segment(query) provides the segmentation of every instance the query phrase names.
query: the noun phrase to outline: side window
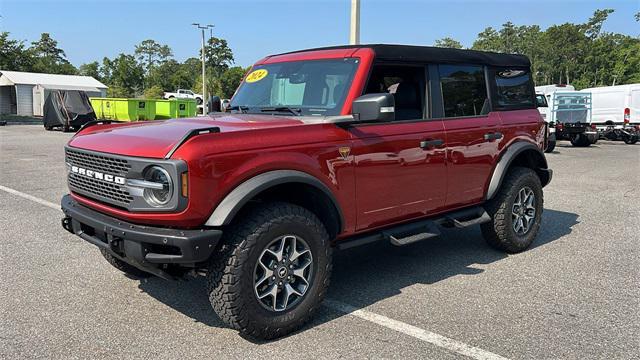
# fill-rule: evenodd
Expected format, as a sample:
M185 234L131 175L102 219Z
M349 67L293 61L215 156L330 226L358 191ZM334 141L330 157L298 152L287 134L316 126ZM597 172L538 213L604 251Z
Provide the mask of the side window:
M425 68L417 66L385 65L375 65L373 69L366 89L364 94L375 93L389 93L394 95L395 105L395 116L396 120L408 120L421 119L425 118L424 113L425 83Z
M495 71L495 82L496 88L495 101L494 105L498 108L507 110L512 109L516 109L535 108L535 104L533 98L533 86L530 74L528 71L520 69L501 69Z
M486 90L486 85L483 66L450 65L438 65L442 93L445 117L458 117L484 115L488 113L490 108Z

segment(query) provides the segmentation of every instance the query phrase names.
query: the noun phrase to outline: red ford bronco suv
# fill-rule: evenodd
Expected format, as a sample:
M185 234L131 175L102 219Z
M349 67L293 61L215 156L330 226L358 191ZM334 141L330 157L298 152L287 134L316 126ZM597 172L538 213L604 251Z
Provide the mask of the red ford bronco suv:
M294 331L312 316L326 293L332 269L332 250L385 240L399 247L438 236L440 227L463 227L479 225L489 245L512 254L526 249L538 234L543 208L543 187L549 183L552 175L543 153L548 132L537 108L529 61L525 56L450 49L393 45L357 45L306 50L266 57L255 64L245 77L226 111L198 118L118 124L102 121L85 126L65 147L70 194L62 197L63 227L97 247L109 263L132 276L155 275L169 280L187 272L206 275L210 303L217 314L230 326L247 335L260 338L274 338Z

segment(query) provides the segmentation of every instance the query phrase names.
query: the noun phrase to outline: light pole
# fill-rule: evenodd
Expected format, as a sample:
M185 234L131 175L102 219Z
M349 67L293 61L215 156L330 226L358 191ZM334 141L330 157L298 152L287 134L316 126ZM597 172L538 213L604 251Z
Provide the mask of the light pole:
M208 101L206 90L206 74L205 65L206 61L205 56L205 30L210 29L215 26L210 24L204 26L198 23L192 23L192 25L198 27L196 28L201 29L202 39L201 57L202 61L202 93L203 99L202 103L203 109L203 115L208 114L207 103L207 99Z
M360 0L351 0L351 6L350 29L350 45L356 45L360 43Z

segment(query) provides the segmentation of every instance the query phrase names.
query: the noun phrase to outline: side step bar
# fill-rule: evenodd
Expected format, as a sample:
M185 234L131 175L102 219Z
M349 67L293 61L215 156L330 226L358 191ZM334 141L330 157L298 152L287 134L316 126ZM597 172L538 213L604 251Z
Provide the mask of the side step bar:
M356 247L378 241L385 240L396 246L402 246L436 237L441 234L438 226L462 228L488 222L492 219L482 207L478 206L453 212L443 216L427 219L420 220L406 224L391 227L378 232L363 235L339 242L336 247L340 250Z

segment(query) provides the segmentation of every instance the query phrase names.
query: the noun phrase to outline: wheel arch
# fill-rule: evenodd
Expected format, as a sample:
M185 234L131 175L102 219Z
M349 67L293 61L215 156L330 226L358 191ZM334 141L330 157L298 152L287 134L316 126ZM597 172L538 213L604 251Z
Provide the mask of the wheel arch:
M539 177L543 187L547 185L551 180L552 172L548 167L546 159L542 151L534 144L529 142L519 141L509 146L505 151L498 162L493 172L487 191L486 200L492 199L497 193L501 186L505 176L511 167L518 166L527 167L533 169Z
M293 170L274 170L257 175L245 181L232 190L216 207L205 224L209 226L222 226L229 225L243 209L250 205L251 201L264 201L275 200L289 202L306 208L317 216L322 222L332 238L342 231L344 219L337 200L329 188L317 178L304 172Z

